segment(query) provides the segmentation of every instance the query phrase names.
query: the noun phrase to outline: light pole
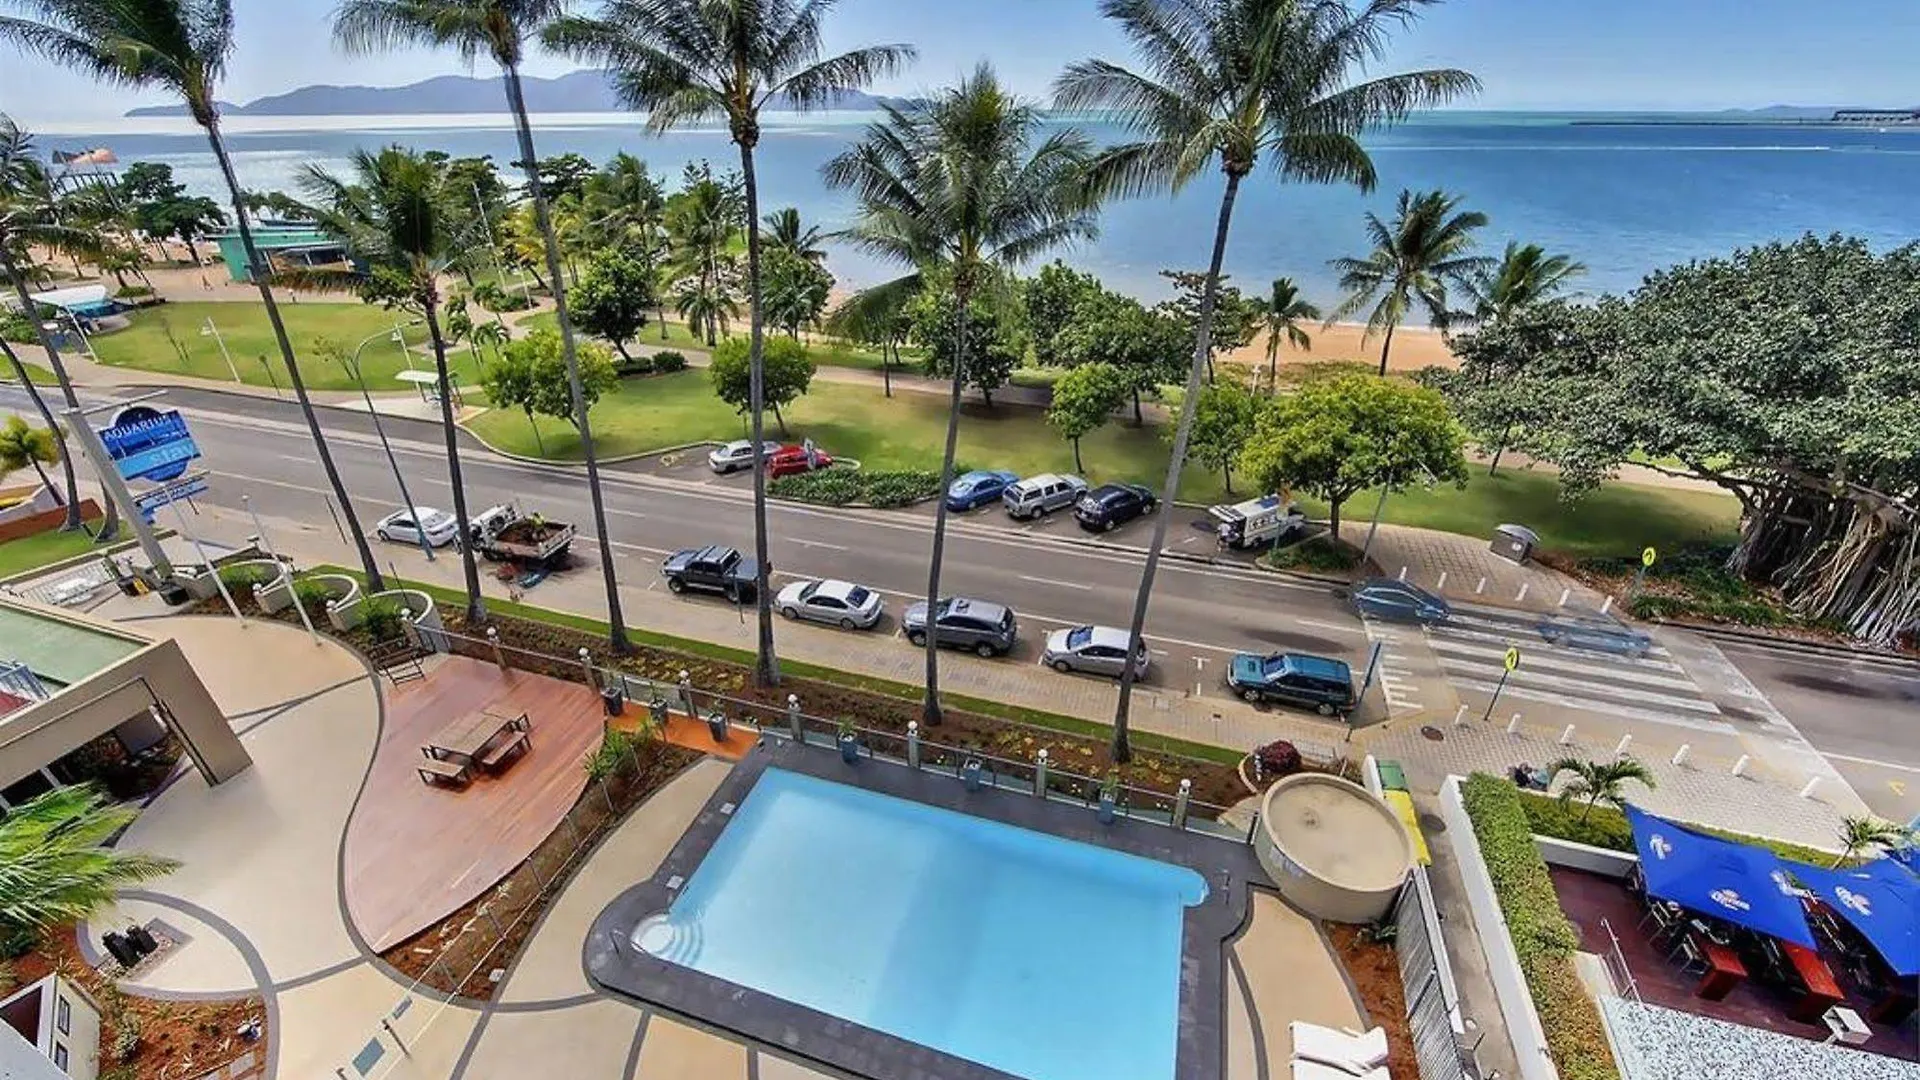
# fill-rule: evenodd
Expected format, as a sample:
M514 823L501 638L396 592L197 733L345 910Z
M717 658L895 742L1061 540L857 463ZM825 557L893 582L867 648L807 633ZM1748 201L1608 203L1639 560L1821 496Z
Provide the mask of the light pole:
M359 364L360 353L369 344L385 334L398 335L400 327L396 326L393 331L376 332L360 342L346 362L350 373L360 388L404 504L413 523L420 546L429 561L433 561L435 557L424 526L408 491L380 419L380 414L374 407ZM461 529L465 528L464 522L455 524Z
M205 321L202 331L203 336L210 336L214 338L236 384L240 384L242 381L228 349L214 322L209 315Z
M403 325L415 325L416 323L398 324L397 322L390 335L390 340L398 344L406 368L410 371L414 370L412 356L403 333Z

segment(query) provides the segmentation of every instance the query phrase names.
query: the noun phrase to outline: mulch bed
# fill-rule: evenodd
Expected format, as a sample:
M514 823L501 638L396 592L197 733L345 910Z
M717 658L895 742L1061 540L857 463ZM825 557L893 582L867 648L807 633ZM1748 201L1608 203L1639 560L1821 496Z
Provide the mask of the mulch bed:
M77 982L99 1008L102 1020L102 1043L99 1074L102 1080L176 1080L183 1077L199 1077L251 1051L257 1064L264 1061L267 1039L265 1006L258 996L246 995L227 1000L186 1002L153 1000L126 993L84 962L78 951L73 923L52 929L35 949L7 963L17 987L27 985L55 971ZM130 1056L117 1054L121 1034L130 1024L139 1037ZM236 1031L250 1021L260 1024L264 1036L252 1042L242 1039Z
M1368 1021L1385 1029L1390 1053L1388 1071L1394 1077L1418 1077L1419 1071L1411 1034L1407 1021L1404 990L1394 946L1371 940L1366 927L1329 923L1325 925L1338 957L1352 981L1361 1000L1368 1005Z

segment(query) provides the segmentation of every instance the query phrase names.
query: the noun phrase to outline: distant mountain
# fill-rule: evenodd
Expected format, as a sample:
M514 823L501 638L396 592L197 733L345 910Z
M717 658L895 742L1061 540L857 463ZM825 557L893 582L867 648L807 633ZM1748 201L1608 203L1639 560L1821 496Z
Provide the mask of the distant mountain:
M236 116L401 115L418 114L485 114L505 111L505 97L499 79L443 76L400 87L313 85L237 105L222 104L222 114ZM522 77L528 111L538 113L627 112L616 98L605 71L583 70L555 78ZM853 92L835 107L858 111L900 101ZM127 117L166 117L187 115L184 105L139 107L126 113Z
M1836 112L1860 108L1859 106L1815 106L1776 104L1765 107L1749 109L1723 109L1717 115L1743 118L1760 119L1827 120L1833 117Z

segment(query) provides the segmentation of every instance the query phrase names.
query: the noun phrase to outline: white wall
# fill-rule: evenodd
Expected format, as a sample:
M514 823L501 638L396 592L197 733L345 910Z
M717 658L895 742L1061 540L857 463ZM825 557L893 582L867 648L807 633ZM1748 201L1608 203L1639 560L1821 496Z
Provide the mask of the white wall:
M1636 855L1535 834L1535 844L1547 864L1572 868L1623 880L1638 862Z

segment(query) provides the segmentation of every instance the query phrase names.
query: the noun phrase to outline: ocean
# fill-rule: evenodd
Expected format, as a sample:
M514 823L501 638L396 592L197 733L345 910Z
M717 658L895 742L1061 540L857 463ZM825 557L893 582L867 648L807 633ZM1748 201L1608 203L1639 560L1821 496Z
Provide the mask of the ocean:
M1400 188L1443 188L1491 218L1480 246L1494 255L1511 239L1571 254L1589 267L1578 288L1586 294L1629 290L1653 269L1807 232L1856 234L1884 249L1920 238L1912 197L1920 187L1920 129L1686 122L1688 117L1611 114L1436 112L1366 137L1380 178L1376 190L1285 183L1259 172L1242 188L1227 255L1227 270L1241 287L1258 292L1275 276L1290 275L1323 307L1339 299L1329 258L1364 254L1363 215L1370 210L1386 217ZM248 187L289 189L304 164L340 169L353 148L398 143L460 155L488 154L503 165L516 156L505 116L233 117L225 123L237 173ZM1201 177L1176 197L1123 201L1104 211L1099 239L1061 256L1129 293L1153 300L1168 294L1158 270L1204 268L1223 181L1216 174ZM851 219L853 202L819 182L820 165L857 138L874 113L838 112L769 117L758 153L763 210L795 205L807 220L832 228ZM724 169L738 160L722 126L649 137L630 116L593 114L536 116L536 141L543 156L575 151L599 163L624 148L673 181L684 163L703 158ZM224 196L205 139L183 119L143 119L41 132L41 150L107 146L123 161L163 160L194 190ZM885 280L898 271L855 252L836 250L831 267L852 288ZM1122 137L1111 125L1082 123L1097 142Z

